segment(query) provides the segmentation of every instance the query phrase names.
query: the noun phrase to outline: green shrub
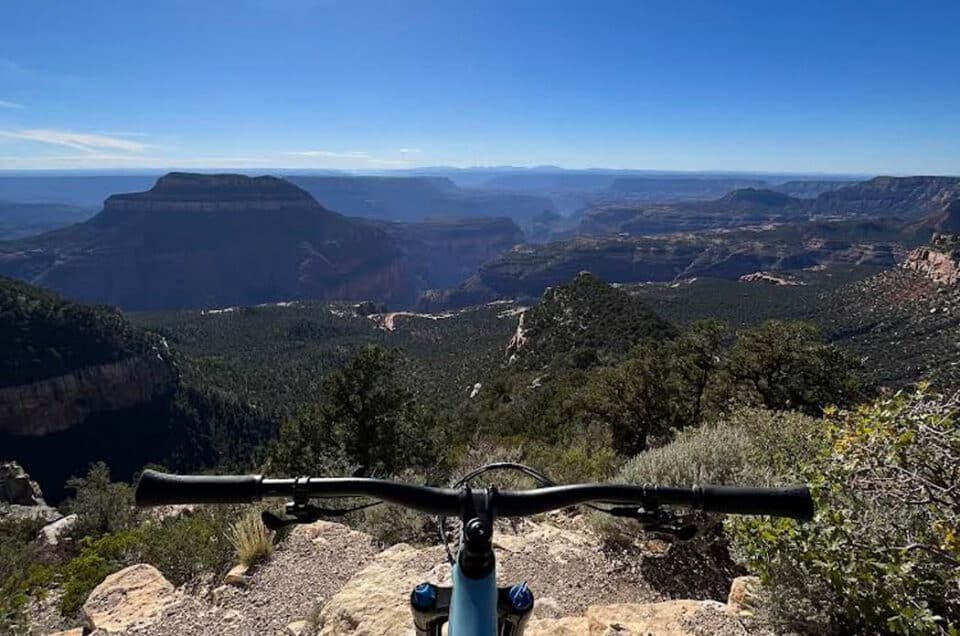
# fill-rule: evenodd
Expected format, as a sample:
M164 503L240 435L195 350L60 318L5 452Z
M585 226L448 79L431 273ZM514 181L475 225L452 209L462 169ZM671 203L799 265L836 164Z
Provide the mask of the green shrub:
M233 550L226 535L230 520L234 514L232 510L210 507L154 522L146 522L137 527L97 538L87 537L80 541L80 553L64 565L60 574L61 585L64 593L61 602L61 612L68 616L76 613L94 588L108 575L132 564L144 562L154 566L172 583L179 585L204 572L222 573L232 561Z
M682 431L668 444L639 454L625 464L615 480L623 483L677 486L706 485L747 485L770 486L796 483L799 479L793 467L797 462L810 461L825 444L825 422L796 413L743 409L716 423ZM642 533L636 522L611 518L607 515L597 514L590 516L594 526L607 541L614 544L630 543Z
M22 610L30 596L36 594L46 586L52 578L52 568L37 562L36 548L33 539L44 522L31 520L0 520L0 634L15 634L26 633Z
M123 531L135 524L136 516L131 488L125 483L111 483L110 478L110 470L102 461L91 465L86 477L72 477L67 483L67 488L74 490L74 496L66 502L65 508L68 513L74 513L78 515L77 523L73 531L74 536L79 537L96 536Z
M407 543L417 545L432 544L436 542L437 535L435 518L429 515L402 507L388 504L381 504L364 510L361 516L355 524L358 530L371 535L381 544L388 546L400 543Z
M668 437L678 430L701 423L706 413L713 410L714 395L724 327L714 320L694 324L687 333L672 341L647 341L633 348L626 360L617 365L594 370L582 390L582 409L588 421L601 422L610 428L614 448L627 457L647 449L650 437Z
M590 426L581 434L575 436L567 441L553 444L536 441L529 441L521 447L524 462L538 469L558 484L566 484L605 481L614 475L622 463L622 459L612 448L609 430L601 426Z
M61 584L63 592L60 602L60 609L63 614L69 616L76 614L92 590L103 581L106 576L140 560L141 552L141 536L137 530L128 530L105 536L98 539L86 538L81 541L80 554L65 565L61 577Z
M185 583L195 576L205 572L222 573L232 564L233 549L227 535L230 523L236 514L232 509L212 506L163 520L158 523L145 523L139 530L143 560L158 568L170 581L177 585Z
M923 389L912 394L902 393L833 417L829 444L816 459L800 466L814 486L817 513L813 523L800 524L786 519L740 518L728 520L736 554L764 582L763 610L775 624L811 633L834 634L860 633L955 634L960 630L960 493L957 488L960 471L960 407L956 401L926 394Z
M817 416L824 407L831 405L844 406L855 403L861 397L862 389L856 363L839 348L824 341L817 328L808 323L771 320L739 334L726 366L726 374L731 382L734 401L781 410L796 410Z
M330 372L321 383L322 401L302 408L282 426L279 438L270 452L270 469L278 473L320 475L332 468L341 476L348 466L354 468L350 472L367 476L395 474L408 468L432 471L442 468L445 461L446 424L430 411L416 404L413 394L403 387L399 374L401 360L395 351L367 345L345 367Z

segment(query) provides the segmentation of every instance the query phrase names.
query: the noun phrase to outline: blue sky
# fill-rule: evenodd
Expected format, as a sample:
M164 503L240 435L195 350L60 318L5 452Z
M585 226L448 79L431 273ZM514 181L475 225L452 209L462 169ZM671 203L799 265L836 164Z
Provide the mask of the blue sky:
M0 168L276 167L386 169L431 165L539 165L651 169L960 174L960 4L957 0L884 2L690 1L386 1L232 0L228 2L25 2L6 0L0 5Z

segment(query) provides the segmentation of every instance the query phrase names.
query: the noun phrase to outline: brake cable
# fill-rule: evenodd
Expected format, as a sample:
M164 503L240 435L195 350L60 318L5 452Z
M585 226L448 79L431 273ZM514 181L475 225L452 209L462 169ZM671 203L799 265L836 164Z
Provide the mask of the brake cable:
M696 535L696 527L691 525L685 526L669 525L683 517L670 514L656 506L649 508L630 506L617 506L606 508L588 502L580 505L617 518L629 518L639 521L646 531L665 534L684 541L691 539ZM529 466L515 462L504 461L487 464L471 471L450 486L455 489L463 486L471 480L487 472L495 470L516 470L523 473L537 481L541 487L557 486L558 484L540 471ZM450 548L446 533L446 516L438 516L437 521L438 534L445 551L448 561L452 566L455 562L455 558Z
M486 464L469 472L450 486L455 489L462 487L473 479L487 472L498 470L514 470L524 473L539 483L541 487L559 485L542 472L527 465L515 462L503 461ZM452 565L456 562L450 547L446 534L446 516L438 516L437 521L438 534L445 551L448 561ZM599 512L612 513L605 508L589 503L581 504Z

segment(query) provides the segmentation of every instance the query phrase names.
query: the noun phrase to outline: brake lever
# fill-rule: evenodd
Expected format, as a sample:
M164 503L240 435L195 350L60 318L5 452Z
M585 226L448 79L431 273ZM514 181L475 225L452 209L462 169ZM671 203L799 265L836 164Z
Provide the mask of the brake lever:
M699 533L700 529L696 524L683 523L683 516L670 513L658 507L648 509L641 507L616 507L604 510L613 516L633 519L639 522L643 531L671 541L676 540L683 542L694 539Z
M358 508L327 508L305 503L288 502L285 506L286 516L280 516L265 510L261 514L262 523L270 530L275 531L290 525L313 523L324 518L336 518L343 517L348 513L358 510Z

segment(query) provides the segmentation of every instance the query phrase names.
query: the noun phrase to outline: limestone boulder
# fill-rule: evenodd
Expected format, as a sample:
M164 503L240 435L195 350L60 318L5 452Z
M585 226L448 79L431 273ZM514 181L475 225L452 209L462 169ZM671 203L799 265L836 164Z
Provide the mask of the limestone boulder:
M704 622L715 625L718 621L722 623L737 623L735 619L724 612L725 604L713 601L673 600L653 603L619 604L600 606L591 606L587 611L586 616L589 636L645 636L649 635L664 636L695 636Z
M52 548L57 546L66 539L69 534L76 525L79 517L74 513L44 526L38 533L37 539L42 546Z
M157 622L165 610L181 602L183 598L155 567L145 564L136 564L112 574L93 590L82 607L82 616L87 628L109 634L141 629Z
M323 606L319 622L322 626L319 636L346 636L350 635L407 636L411 631L411 611L409 605L409 594L413 587L427 579L441 585L449 582L449 566L438 566L428 573L424 573L429 564L441 562L441 556L438 550L418 550L406 544L397 544L379 554Z
M590 625L589 621L586 617L566 617L560 618L534 619L530 621L524 633L524 636L585 636L589 634Z

